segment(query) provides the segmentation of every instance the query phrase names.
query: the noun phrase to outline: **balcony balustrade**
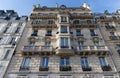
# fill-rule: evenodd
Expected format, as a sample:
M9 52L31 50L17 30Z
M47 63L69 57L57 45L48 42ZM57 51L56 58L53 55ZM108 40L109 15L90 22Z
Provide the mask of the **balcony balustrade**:
M99 55L104 55L108 54L109 49L108 48L107 46L81 46L77 47L77 53L81 55L90 55L94 54Z
M60 71L71 71L71 66L60 66Z
M48 71L49 69L49 67L47 66L40 66L39 71Z
M21 66L19 70L20 71L29 71L29 66Z
M92 69L89 65L89 67L86 67L82 66L82 70L85 71L92 71Z
M101 66L102 70L105 71L111 71L111 69L112 71L111 66L107 65L105 66Z
M50 47L46 46L34 46L26 45L28 46L24 46L22 50L22 54L24 55L28 55L37 54L44 55L44 54L48 55L53 53L53 47L51 45Z

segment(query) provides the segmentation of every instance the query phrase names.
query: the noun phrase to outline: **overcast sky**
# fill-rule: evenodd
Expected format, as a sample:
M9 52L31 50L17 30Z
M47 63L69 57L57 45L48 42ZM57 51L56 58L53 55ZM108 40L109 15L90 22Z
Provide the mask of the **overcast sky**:
M120 9L120 0L1 0L0 3L0 10L3 10L12 9L19 13L20 17L22 15L29 15L32 10L33 6L33 5L38 4L40 4L42 6L54 7L56 4L57 2L59 5L59 6L63 4L67 6L68 7L80 7L82 4L83 3L85 2L90 5L93 12L105 12L103 11L107 9L108 10L110 11L108 12L114 12L118 9Z

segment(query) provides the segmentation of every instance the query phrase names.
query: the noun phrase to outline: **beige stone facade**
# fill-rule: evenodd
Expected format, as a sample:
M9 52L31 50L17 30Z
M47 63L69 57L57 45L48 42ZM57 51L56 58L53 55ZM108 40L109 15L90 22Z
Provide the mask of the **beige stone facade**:
M113 60L112 51L113 45L109 46L109 41L106 35L109 35L103 26L101 26L101 21L96 20L95 17L97 18L97 13L96 16L91 12L90 7L86 4L84 4L80 7L75 8L73 7L67 7L64 5L59 6L61 7L55 7L51 8L46 6L42 7L39 5L35 5L29 17L29 21L24 31L21 39L16 49L16 51L13 57L6 73L5 78L119 78L119 74L115 64ZM118 55L116 51L115 50L115 54ZM119 58L118 60L115 61L119 61Z

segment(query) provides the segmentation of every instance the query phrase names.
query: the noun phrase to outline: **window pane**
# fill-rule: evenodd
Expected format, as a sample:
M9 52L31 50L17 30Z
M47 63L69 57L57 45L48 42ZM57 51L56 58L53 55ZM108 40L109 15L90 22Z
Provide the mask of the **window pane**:
M106 66L107 65L104 57L99 57L99 59L101 66Z
M61 33L67 33L67 26L61 26Z
M78 46L84 46L84 42L82 41L78 41Z
M43 57L42 60L42 64L40 65L44 66L48 66L48 57Z
M81 59L81 63L83 67L89 67L88 62L86 57L82 57Z
M64 58L61 58L60 61L60 66L64 66Z
M45 46L48 47L50 47L51 42L45 42Z
M7 58L9 54L10 50L7 50L5 55L3 59L3 60L7 59Z
M28 67L30 62L30 57L26 57L24 60L23 65L24 67Z

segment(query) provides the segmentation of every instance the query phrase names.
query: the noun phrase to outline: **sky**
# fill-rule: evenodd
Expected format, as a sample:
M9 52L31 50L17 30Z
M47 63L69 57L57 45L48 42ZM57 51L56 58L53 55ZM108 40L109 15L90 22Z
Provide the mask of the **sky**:
M59 6L63 4L67 6L68 7L80 7L82 4L83 3L85 2L90 5L92 11L98 13L98 12L102 13L105 11L103 10L108 10L110 12L116 12L117 9L120 9L120 0L1 0L0 3L0 10L16 10L14 11L18 12L19 16L26 15L30 15L31 12L33 8L33 5L38 4L40 4L42 6L55 7L55 6L57 2Z

